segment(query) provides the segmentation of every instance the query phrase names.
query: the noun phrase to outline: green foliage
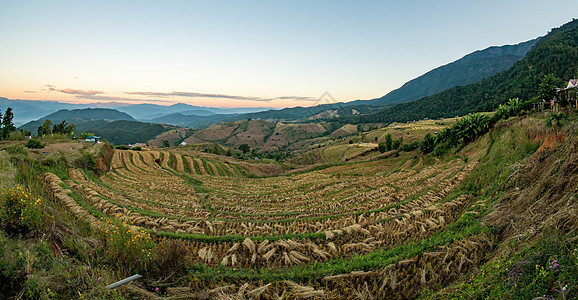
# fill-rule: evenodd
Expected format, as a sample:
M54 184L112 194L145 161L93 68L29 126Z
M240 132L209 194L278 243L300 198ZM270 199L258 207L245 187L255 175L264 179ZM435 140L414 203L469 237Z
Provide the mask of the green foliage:
M89 136L93 136L96 134L92 133L82 132L79 137L80 137L80 139L84 140Z
M72 135L76 126L74 123L66 124L68 123L64 120L57 124L54 124L53 126L52 133L55 134L61 134Z
M116 148L114 149L123 150L129 150L130 148L128 146L124 145L119 145L114 147Z
M5 148L5 151L9 153L9 154L27 156L28 154L28 152L23 145L19 144L13 144L15 145L11 145Z
M123 215L118 222L114 223L108 219L101 219L101 221L107 225L103 232L107 247L107 251L112 260L136 271L141 271L146 270L153 258L153 252L155 248L155 244L149 233L143 230L133 231L130 228L131 222L126 218Z
M27 279L24 283L24 293L23 295L25 299L40 299L41 293L42 288L40 284L35 278L32 277Z
M378 147L379 152L383 153L387 151L388 151L387 148L387 147L386 143L380 143L379 142Z
M420 142L418 141L407 144L402 144L399 149L400 151L409 152L415 150L419 148Z
M513 114L517 115L521 110L521 107L522 103L519 98L508 99L508 105L510 108L511 113L513 116Z
M137 151L141 151L142 149L142 147L138 146L134 147L133 146L132 150Z
M3 140L7 140L10 135L10 133L16 131L16 129L13 123L13 117L12 108L8 107L5 112L4 117L3 115L1 124L0 133L0 139Z
M538 96L538 98L544 101L549 101L553 99L556 95L556 91L557 85L559 80L552 74L550 73L551 74L544 75L539 85Z
M245 154L249 152L250 150L250 146L247 144L243 144L239 146L238 149L244 153L242 154Z
M402 143L402 140L398 139L397 139L393 141L392 146L392 150L398 150L400 147Z
M451 148L448 143L440 143L435 146L433 152L434 155L440 157L446 154L450 151Z
M39 136L43 136L52 134L52 124L51 120L45 120L43 124L37 129L38 135Z
M22 141L26 139L26 136L30 136L29 132L27 132L24 130L20 130L11 132L10 133L7 139L11 141Z
M17 187L0 188L0 220L3 226L8 228L33 230L39 228L42 224L42 199L35 197L24 187L20 186L15 186Z
M555 123L556 126L561 126L563 123L568 117L567 115L562 112L558 112L560 113L550 113L547 119L546 120L546 124L548 127L552 127Z
M419 144L419 149L422 153L426 154L432 152L434 149L435 145L435 141L431 134L429 133L424 137L423 141Z
M163 140L162 143L161 148L169 148L170 146L169 141L167 140Z
M435 143L438 144L446 143L450 147L461 145L466 145L487 132L490 127L490 121L491 119L487 114L475 113L476 114L471 114L458 120L454 125L439 132L435 139ZM503 111L507 108L502 108L499 113L494 113L494 115L503 115ZM509 108L508 111L512 111Z
M91 153L86 151L82 151L81 153L81 157L75 160L74 163L77 167L82 168L96 170L96 161L94 155Z
M27 148L36 149L40 149L45 147L45 144L40 141L41 140L34 138L30 138L25 145Z
M392 145L393 143L392 137L391 133L389 133L385 135L385 141L386 151L389 151L393 149Z
M481 267L478 273L472 274L460 284L451 289L445 289L437 293L430 291L425 291L420 298L427 299L561 299L574 299L567 296L574 294L577 287L575 282L578 277L578 249L563 244L561 237L555 235L523 249L517 254L510 256L501 256Z

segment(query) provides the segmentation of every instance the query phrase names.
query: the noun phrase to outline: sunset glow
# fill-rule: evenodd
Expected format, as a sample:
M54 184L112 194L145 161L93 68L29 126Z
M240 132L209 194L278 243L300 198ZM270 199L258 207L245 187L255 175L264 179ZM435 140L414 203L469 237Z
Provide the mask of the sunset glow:
M242 2L238 1L88 1L1 1L0 9L0 97L29 100L54 100L78 103L107 102L173 104L179 102L202 106L225 107L287 107L316 105L323 93L328 92L338 101L377 98L432 69L458 59L468 53L494 45L513 44L545 35L544 29L558 26L572 19L572 11L559 8L573 5L573 1L557 1L556 5L542 1L525 1L523 8L515 1L466 2L444 1L435 3L418 1L392 4L387 1L364 2L304 1L275 2L263 1Z

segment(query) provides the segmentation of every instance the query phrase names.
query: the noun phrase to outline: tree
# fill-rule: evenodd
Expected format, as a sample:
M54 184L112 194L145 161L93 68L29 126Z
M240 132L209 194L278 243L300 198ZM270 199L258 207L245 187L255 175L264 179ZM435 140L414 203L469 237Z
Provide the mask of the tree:
M170 145L168 140L163 140L162 142L162 146L160 147L165 148L169 148L170 146Z
M422 142L420 143L419 148L420 151L426 154L432 152L434 149L435 145L435 141L431 134L429 132L424 138Z
M53 125L52 132L54 134L62 134L64 133L64 129L66 125L66 121L64 120L57 124L55 124Z
M250 151L250 146L247 144L243 144L238 147L238 149L242 151L245 154Z
M39 139L33 138L31 139L29 139L26 144L25 147L33 149L40 149L45 147L45 144L40 141Z
M553 99L556 95L556 85L558 81L558 79L552 74L548 74L543 77L543 78L540 84L539 85L538 97L543 100L545 101L549 101Z
M39 126L38 131L38 136L43 136L52 134L52 122L49 120L44 120L46 121L42 124L44 125Z
M385 137L385 143L386 151L389 151L393 149L393 141L391 133L388 133Z
M8 107L2 119L2 127L0 131L0 135L2 140L6 140L10 134L11 132L16 131L16 129L13 123L13 117L12 108Z
M73 123L69 123L64 129L64 133L68 134L69 135L74 135L75 126L77 126Z

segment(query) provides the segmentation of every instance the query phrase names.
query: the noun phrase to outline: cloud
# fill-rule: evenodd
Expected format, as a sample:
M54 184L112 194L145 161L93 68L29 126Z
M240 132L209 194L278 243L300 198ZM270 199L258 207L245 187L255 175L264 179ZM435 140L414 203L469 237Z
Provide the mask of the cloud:
M308 97L290 96L281 96L283 97L278 97L271 99L274 100L289 100L308 101L312 101L312 102L321 100L318 98L312 97Z
M49 91L53 91L80 96L91 96L99 94L103 94L103 91L91 90L82 90L66 88L64 89L57 89L55 86L51 85L45 85L47 86Z
M134 95L140 95L152 97L178 97L201 98L214 98L231 99L237 100L260 101L271 101L274 99L266 99L258 97L249 97L232 95L216 94L199 93L191 92L180 92L175 92L166 93L160 92L125 92L123 93Z
M163 98L172 97L204 98L215 98L228 99L248 101L252 101L269 102L277 100L309 101L313 102L315 101L319 101L319 98L311 97L286 96L271 98L252 97L232 95L216 94L199 93L191 92L182 92L176 91L168 93L160 92L124 92L125 94L136 95L151 97L159 97Z
M168 103L174 103L174 101L170 100L153 99L147 98L149 99L139 99L120 97L107 96L97 95L89 95L85 96L77 96L77 98L87 99L92 100L96 100L115 101L136 102L140 103L143 102L149 102Z

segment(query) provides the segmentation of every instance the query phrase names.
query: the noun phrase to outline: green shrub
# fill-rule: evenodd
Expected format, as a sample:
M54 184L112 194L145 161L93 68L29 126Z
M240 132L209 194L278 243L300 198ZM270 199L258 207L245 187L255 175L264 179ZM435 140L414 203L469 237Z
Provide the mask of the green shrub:
M81 168L90 169L96 169L96 162L93 154L89 153L90 152L82 151L82 156L74 161L74 163L77 167Z
M14 187L2 188L0 190L0 220L5 228L22 229L26 228L32 230L39 228L42 223L42 200L33 196L25 187L19 186Z
M22 131L13 131L12 133L11 131L8 137L8 140L13 141L22 141L26 139L26 132Z
M114 223L107 219L102 221L107 223L105 227L104 233L108 251L111 258L115 261L135 270L145 270L153 258L153 252L155 248L155 244L150 234L143 230L133 231L129 228L133 224L122 215L119 222Z
M123 150L129 150L130 148L128 146L124 145L119 145L114 147L116 148L114 149Z
M546 125L549 127L552 127L554 123L558 126L560 126L564 123L562 122L568 118L563 112L558 112L560 113L550 113L550 114L546 121Z
M24 155L24 156L28 155L28 152L23 145L17 144L13 145L12 145L5 148L6 152L13 155Z
M142 149L142 147L138 146L134 147L133 146L132 150L137 151L141 151Z
M407 144L404 144L400 146L399 150L402 151L407 152L415 150L419 148L420 142L416 142L418 141Z
M432 152L434 149L435 145L435 141L431 134L429 132L424 138L422 142L419 145L419 149L421 152L426 154Z
M41 140L34 138L30 138L25 145L27 148L36 149L40 149L45 147L45 144L40 141Z
M398 139L397 140L393 140L392 146L392 150L398 150L400 148L402 141Z
M447 143L443 143L435 146L433 152L434 155L440 157L444 155L449 152L450 148L448 144Z

